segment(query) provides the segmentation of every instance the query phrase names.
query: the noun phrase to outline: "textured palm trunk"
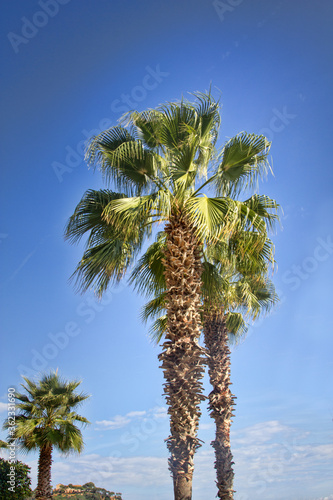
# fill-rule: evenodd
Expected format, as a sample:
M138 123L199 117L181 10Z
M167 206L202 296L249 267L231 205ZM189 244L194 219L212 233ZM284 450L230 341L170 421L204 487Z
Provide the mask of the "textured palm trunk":
M52 445L46 445L41 448L40 451L38 466L38 481L36 493L36 500L52 500L51 475L52 453Z
M195 451L200 445L197 435L198 424L200 415L200 404L203 399L201 381L203 374L203 350L198 344L201 328L200 310L201 268L201 259L200 246L195 236L193 228L182 214L178 213L172 215L165 229L167 236L167 247L164 260L167 289L166 309L167 313L167 331L163 345L163 351L159 356L164 371L165 383L164 391L169 408L168 412L170 416L170 435L167 440L167 446L170 452L169 466L173 479L175 500L190 500L192 496L192 489L193 463Z
M230 351L228 345L228 333L225 324L225 316L212 314L208 317L206 317L204 327L204 336L208 357L208 364L210 381L213 389L209 395L209 407L210 413L216 424L216 433L215 440L211 443L215 451L215 466L217 478L218 498L225 500L232 500L234 497L233 482L234 478L233 465L233 458L230 447L230 428L232 420L234 403L235 398L230 391Z

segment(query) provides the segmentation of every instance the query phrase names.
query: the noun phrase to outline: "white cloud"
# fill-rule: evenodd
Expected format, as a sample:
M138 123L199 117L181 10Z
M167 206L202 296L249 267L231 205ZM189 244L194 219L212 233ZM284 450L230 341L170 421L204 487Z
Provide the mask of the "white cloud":
M7 403L0 402L0 413L7 411L8 407Z
M108 429L118 429L123 427L130 423L130 419L126 416L116 415L110 420L106 420L98 421L95 423L102 427Z
M147 418L155 420L167 417L167 411L165 407L156 407L146 410L135 410L131 411L124 415L117 415L113 417L109 420L105 420L97 421L98 426L101 426L96 430L101 430L101 428L109 430L112 429L118 429L125 426L129 424L134 420L138 420L141 421Z
M199 425L201 431L202 430L210 430L215 428L214 424L212 423L203 423Z
M266 421L268 422L259 423L249 427L233 432L232 433L232 441L233 445L247 445L263 443L267 442L273 439L276 435L281 433L285 433L289 434L293 429L280 423L279 421Z
M145 415L148 413L145 411L132 411L128 413L127 412L126 417L133 418L140 417Z
M235 437L232 441L232 448L235 464L236 483L235 488L241 495L242 500L249 500L253 498L260 500L276 500L276 491L279 491L279 499L284 500L295 498L306 495L308 499L310 494L315 498L326 491L331 493L333 487L330 468L333 458L333 447L329 444L315 444L307 439L310 433L293 427L287 426L277 421L270 421L254 425L234 433Z
M152 411L153 418L158 419L163 418L167 418L168 414L167 413L167 408L165 407L154 407Z

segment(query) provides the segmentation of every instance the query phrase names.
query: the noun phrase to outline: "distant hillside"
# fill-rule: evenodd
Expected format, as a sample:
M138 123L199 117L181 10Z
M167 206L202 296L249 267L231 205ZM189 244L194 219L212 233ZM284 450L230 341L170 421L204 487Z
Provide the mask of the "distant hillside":
M73 484L66 485L58 484L53 490L53 499L56 500L122 500L121 493L116 493L96 486L91 482L81 485L71 485Z

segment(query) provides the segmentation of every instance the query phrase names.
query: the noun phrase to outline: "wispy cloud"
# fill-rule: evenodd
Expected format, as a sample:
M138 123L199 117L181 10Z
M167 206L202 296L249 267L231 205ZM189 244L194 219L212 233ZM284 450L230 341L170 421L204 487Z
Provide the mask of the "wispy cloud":
M156 407L146 410L137 410L131 411L124 415L116 415L107 420L95 421L98 426L97 430L109 430L118 429L126 426L132 422L137 420L154 419L159 419L167 417L167 411L165 407Z
M310 432L304 432L304 430L286 425L278 421L268 421L248 427L234 433L234 439L232 439L236 478L236 484L235 489L241 493L243 500L249 500L253 498L260 500L276 500L276 491L279 491L279 499L284 500L303 496L316 498L323 493L330 493L333 489L333 483L331 476L330 465L333 459L333 448L331 444L314 443Z
M7 411L8 405L7 407L7 403L0 402L0 413Z
M133 418L145 416L147 413L147 411L132 411L126 414L126 416L130 418Z
M232 440L233 444L238 445L250 446L250 445L254 444L258 445L259 444L268 442L275 438L277 434L278 435L282 433L288 435L294 432L294 429L281 423L276 420L268 421L250 426L232 433Z
M151 411L152 414L155 419L158 419L167 418L168 414L167 413L167 409L164 407L154 407Z
M107 420L97 421L96 424L103 428L110 429L118 429L123 427L127 425L131 420L125 416L117 415L112 418L113 419Z

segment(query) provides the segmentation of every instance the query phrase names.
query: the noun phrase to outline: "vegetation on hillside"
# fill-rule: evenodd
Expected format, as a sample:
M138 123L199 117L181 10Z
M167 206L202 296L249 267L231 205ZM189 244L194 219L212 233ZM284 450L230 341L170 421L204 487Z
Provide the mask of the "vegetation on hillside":
M121 493L117 493L98 487L92 482L89 482L83 485L74 485L70 484L66 486L66 485L59 484L53 491L53 500L118 500L122 500Z

